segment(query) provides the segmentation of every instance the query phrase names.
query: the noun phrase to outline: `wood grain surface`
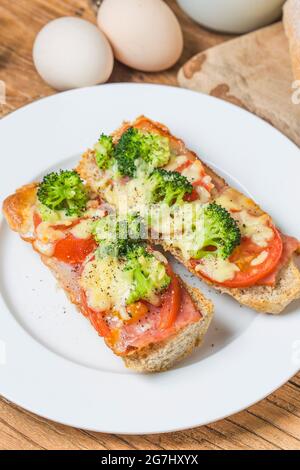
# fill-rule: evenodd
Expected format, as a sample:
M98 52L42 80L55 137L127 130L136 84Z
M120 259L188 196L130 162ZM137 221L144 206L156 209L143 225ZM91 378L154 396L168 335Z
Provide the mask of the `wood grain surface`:
M4 398L0 399L0 449L155 449L217 449L300 449L300 373L284 386L264 400L245 411L213 424L186 431L157 435L136 436L110 435L80 430L61 425L39 417L15 406ZM39 29L51 19L65 15L74 15L95 21L95 17L88 0L0 0L0 79L6 83L7 103L0 108L0 112L2 116L41 97L55 93L56 92L41 81L32 64L31 51L34 38ZM125 81L177 84L176 78L179 68L189 58L198 52L225 41L229 37L204 30L187 18L178 8L173 0L167 0L178 15L184 30L185 42L185 49L179 64L167 72L152 74L138 72L116 63L111 80L112 82Z

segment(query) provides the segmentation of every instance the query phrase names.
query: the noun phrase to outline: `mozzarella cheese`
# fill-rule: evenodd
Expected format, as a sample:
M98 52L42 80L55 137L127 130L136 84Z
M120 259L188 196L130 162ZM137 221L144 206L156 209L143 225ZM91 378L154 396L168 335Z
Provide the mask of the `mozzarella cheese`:
M250 238L256 244L261 247L266 247L274 235L273 231L269 225L271 221L270 217L259 209L260 208L249 198L240 193L236 190L232 188L228 188L220 197L216 199L216 202L231 212L232 217L236 220L239 226L242 236Z
M235 264L230 262L230 261L219 258L212 256L208 256L202 260L201 264L197 265L195 269L197 271L199 271L210 278L218 282L222 282L227 281L233 279L236 273L240 270Z
M233 214L238 223L242 236L251 238L252 242L261 247L266 247L274 235L273 230L269 227L268 223L270 219L268 215L264 214L258 217L250 215L245 209L239 213Z
M114 309L120 312L124 312L126 303L125 301L130 291L130 284L125 275L120 262L114 258L108 257L101 259L97 258L87 263L84 268L81 276L80 283L86 294L89 307L98 311L106 311Z
M185 163L189 160L187 156L183 155L172 155L172 156L169 162L164 168L165 169L169 171L174 171L179 167Z
M123 215L127 214L129 210L133 210L141 213L145 213L148 201L147 194L147 188L145 188L144 179L135 178L130 180L126 183L117 182L112 186L105 189L104 194L106 201L116 207L119 214Z
M88 239L91 235L93 225L93 221L90 219L83 219L83 220L74 226L70 231L70 232L74 237L84 239Z
M53 243L44 243L37 239L33 242L33 244L34 248L40 252L42 254L49 257L53 255L54 254L55 244Z
M41 222L38 226L36 230L36 234L38 239L43 243L50 243L55 242L63 238L64 238L65 235L63 231L56 229L51 226L50 222Z
M192 183L201 179L201 177L204 171L203 167L200 161L199 160L195 160L195 161L181 172L181 174L187 178L190 183Z
M266 259L268 255L268 252L265 250L258 255L258 256L252 260L250 264L253 266L256 266L264 262Z
M258 213L258 215L262 213L261 209L255 204L253 200L247 197L235 189L233 188L227 188L216 200L216 202L225 208L229 211L239 211L244 209L253 211Z

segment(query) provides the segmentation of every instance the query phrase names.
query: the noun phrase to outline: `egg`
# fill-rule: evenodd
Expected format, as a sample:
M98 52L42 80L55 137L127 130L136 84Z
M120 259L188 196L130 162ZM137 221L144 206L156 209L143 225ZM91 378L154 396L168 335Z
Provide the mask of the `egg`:
M97 20L100 28L105 34L109 40L113 48L115 56L121 62L133 68L143 71L150 71L152 72L164 70L174 65L181 55L183 47L183 37L180 25L176 17L170 8L161 0L104 0L99 8Z
M35 40L33 48L33 61L38 72L41 76L49 85L58 90L63 90L94 85L107 81L111 74L113 67L114 60L112 50L110 45L104 34L93 24L85 20L74 17L61 17L46 24L38 34Z

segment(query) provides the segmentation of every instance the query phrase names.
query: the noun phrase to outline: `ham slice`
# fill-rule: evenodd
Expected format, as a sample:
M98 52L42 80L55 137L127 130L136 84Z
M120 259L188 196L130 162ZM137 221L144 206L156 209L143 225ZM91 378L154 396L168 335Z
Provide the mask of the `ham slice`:
M290 260L293 253L299 249L299 242L296 238L281 234L282 239L283 243L283 249L281 258L275 270L267 276L261 279L256 285L270 286L274 286L276 282L277 276L279 272L286 263Z
M169 328L162 330L158 327L161 321L160 314L160 308L152 305L148 304L149 310L148 314L135 323L129 324L121 326L119 333L114 339L113 345L106 339L108 346L112 348L116 354L123 356L135 349L139 349L160 341L167 339L189 324L197 322L203 317L194 304L191 297L183 285L181 285L181 306L174 324ZM92 324L98 332L96 319L97 313L86 308L82 301L81 290L79 283L81 271L81 265L71 265L57 260L53 257L42 256L42 260L51 270L71 300L77 307L83 315L89 318Z

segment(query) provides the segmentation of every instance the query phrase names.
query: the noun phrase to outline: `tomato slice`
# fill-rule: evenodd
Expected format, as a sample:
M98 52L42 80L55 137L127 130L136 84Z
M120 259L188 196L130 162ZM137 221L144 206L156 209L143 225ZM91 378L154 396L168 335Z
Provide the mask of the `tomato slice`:
M83 239L74 237L71 233L67 233L66 237L56 243L53 256L63 262L70 264L78 264L82 263L89 254L96 249L96 243L93 238Z
M187 160L187 161L178 166L175 170L176 171L180 173L190 166L194 162L191 160Z
M159 326L160 329L166 329L172 326L175 321L179 311L181 303L181 288L180 283L177 276L173 271L169 265L167 268L167 274L171 277L171 281L169 286L167 290L162 297L162 304L160 308L160 318L161 318Z
M87 300L85 292L81 289L81 304L82 312L85 316L89 318L92 324L101 337L108 337L112 334L109 328L104 319L104 313L95 311L88 306Z
M186 194L184 197L184 201L188 202L192 202L200 198L199 197L199 196L196 190L194 188L190 194Z
M278 264L281 258L283 248L283 244L281 236L277 229L273 225L272 227L274 234L273 238L269 242L267 247L261 247L252 242L251 239L246 237L242 238L241 244L235 249L229 259L229 261L235 264L239 267L239 271L237 271L233 279L222 282L215 281L204 273L198 268L200 273L207 279L216 284L231 288L237 288L253 286L260 280L272 272ZM265 259L259 264L253 266L252 261L259 256L262 252L267 252ZM201 266L201 262L193 263L194 267L196 264Z
M34 228L37 229L37 228L40 224L42 221L42 219L40 215L36 212L34 212L33 216L33 220Z
M205 188L208 192L209 193L211 192L214 186L211 181L206 179L208 176L205 171L200 162L200 161L187 160L187 161L180 165L174 170L180 173L181 173L185 170L191 166L196 162L196 165L198 162L198 179L192 182L192 184L194 188L193 192L185 197L184 200L188 202L191 202L199 198L199 194L196 190L197 187L201 186Z

